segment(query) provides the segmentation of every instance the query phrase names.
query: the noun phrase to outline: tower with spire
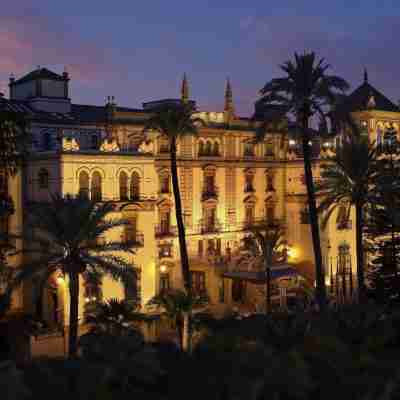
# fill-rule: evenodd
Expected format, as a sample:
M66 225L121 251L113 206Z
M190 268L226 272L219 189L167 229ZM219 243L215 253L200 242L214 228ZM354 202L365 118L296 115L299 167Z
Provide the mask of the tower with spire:
M187 78L186 73L184 73L182 82L181 91L181 100L183 103L187 103L189 100L189 86Z
M228 123L232 120L234 116L234 112L233 97L231 85L230 80L231 79L227 78L225 90L224 109L224 118L226 123Z

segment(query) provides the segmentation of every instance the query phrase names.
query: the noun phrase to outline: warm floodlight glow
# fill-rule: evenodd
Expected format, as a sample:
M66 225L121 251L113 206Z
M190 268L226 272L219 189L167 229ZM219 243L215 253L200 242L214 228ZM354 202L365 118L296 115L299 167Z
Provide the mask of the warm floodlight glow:
M160 266L160 272L162 273L166 273L167 271L167 266L163 264L163 265Z
M62 276L58 276L56 279L57 284L60 285L64 284L64 278Z

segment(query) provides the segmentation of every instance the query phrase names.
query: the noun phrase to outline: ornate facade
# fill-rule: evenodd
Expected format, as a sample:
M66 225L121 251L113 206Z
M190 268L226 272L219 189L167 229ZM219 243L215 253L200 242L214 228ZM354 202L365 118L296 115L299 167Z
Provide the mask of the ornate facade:
M105 106L78 105L71 102L68 89L69 77L67 73L59 76L43 67L18 80L10 80L10 99L0 98L0 106L29 113L33 138L33 154L22 174L23 183L16 181L14 198L18 209L13 220L16 229L22 228L22 201L45 200L53 193L76 195L83 192L96 201L113 201L118 205L116 213L131 222L123 231L113 232L114 236L136 241L136 254L129 260L138 272L137 288L144 310L149 299L164 289L182 287L178 242L170 175L168 147L165 139L152 132L144 132L144 123L159 103L179 101L171 99L144 103L142 110L116 106L114 98L108 98ZM312 243L307 213L302 154L294 136L273 133L260 143L254 143L254 128L265 115L258 110L252 118L238 118L234 112L232 87L228 81L225 90L225 106L222 112L197 112L196 117L200 120L198 136L186 136L179 144L178 159L181 192L194 290L207 292L210 298L210 307L216 314L244 304L249 311L262 309L263 303L257 300L258 287L252 279L245 279L245 272L251 272L251 265L238 268L238 256L243 238L254 221L262 219L279 219L286 227L286 250L289 262L301 276L312 284L314 279ZM340 211L321 232L327 284L341 296L349 296L354 288L353 276L355 265L355 235L351 223L341 224ZM366 81L350 95L346 105L362 123L371 138L378 141L380 133L389 124L398 131L400 124L400 110ZM46 302L47 318L59 323L68 322L67 293L63 283L58 283L55 298ZM315 159L314 176L318 181L320 160L329 153L332 143L322 142L316 137L312 144ZM102 285L102 298L124 297L128 292L119 284L104 277ZM180 97L189 100L189 85L185 76ZM82 291L81 305L95 297L87 289ZM28 294L22 306L28 309L32 306ZM55 317L54 307L60 312Z

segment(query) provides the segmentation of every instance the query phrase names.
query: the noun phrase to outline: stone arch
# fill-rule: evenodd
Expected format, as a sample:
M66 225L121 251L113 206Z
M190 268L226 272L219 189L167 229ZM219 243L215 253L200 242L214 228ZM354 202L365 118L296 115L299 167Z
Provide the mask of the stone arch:
M78 192L79 196L86 198L89 198L89 194L90 182L89 174L87 170L83 169L78 172Z
M103 178L101 173L97 170L96 170L92 173L91 180L91 199L94 201L102 201L103 197Z
M130 199L133 200L139 200L140 198L141 192L140 188L141 182L141 177L138 171L134 170L131 174L130 185Z
M128 184L129 180L128 175L123 169L119 174L119 199L122 200L128 200Z

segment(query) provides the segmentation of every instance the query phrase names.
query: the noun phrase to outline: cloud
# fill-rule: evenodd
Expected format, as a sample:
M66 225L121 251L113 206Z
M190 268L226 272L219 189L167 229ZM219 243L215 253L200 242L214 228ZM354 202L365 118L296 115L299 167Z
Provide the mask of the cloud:
M37 65L55 66L60 71L66 66L77 84L92 87L97 86L110 75L112 68L110 64L106 62L107 58L104 50L95 43L86 41L75 32L71 32L71 28L62 23L60 19L56 21L37 15L14 18L0 17L0 73L3 78L12 72L18 77L32 69Z

